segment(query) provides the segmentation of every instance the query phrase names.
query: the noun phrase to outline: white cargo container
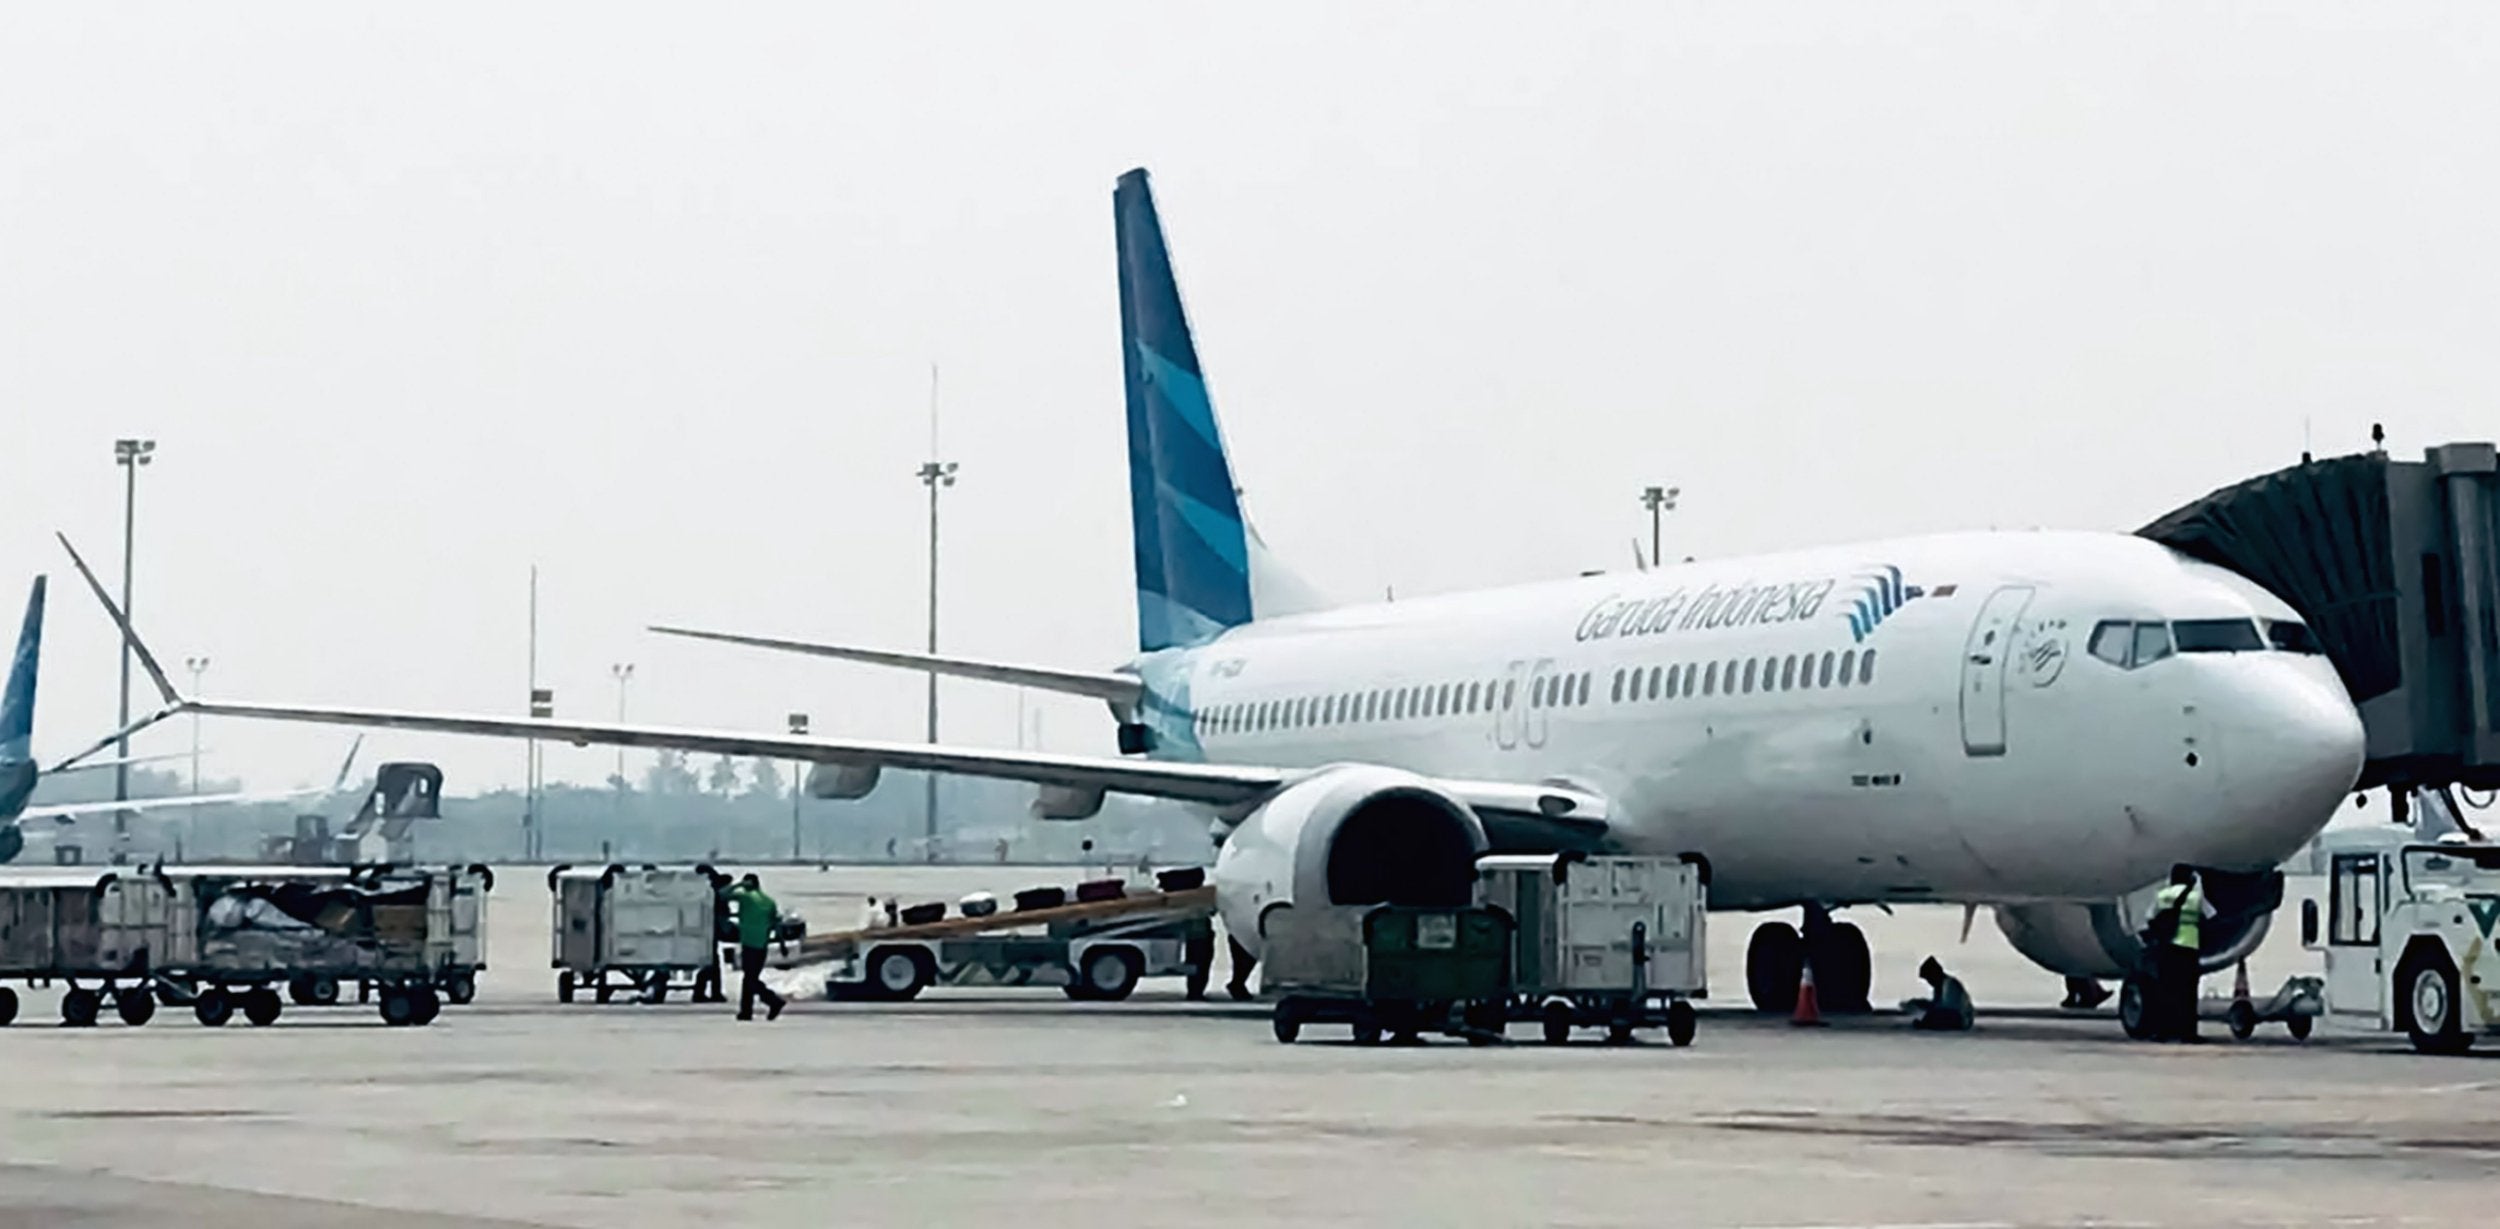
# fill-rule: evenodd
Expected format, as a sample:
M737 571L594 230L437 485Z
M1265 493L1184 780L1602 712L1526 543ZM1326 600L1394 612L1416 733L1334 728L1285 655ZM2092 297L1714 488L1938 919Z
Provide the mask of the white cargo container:
M1628 1041L1636 1029L1664 1025L1673 1044L1689 1045L1698 1019L1690 999L1706 994L1706 891L1699 866L1674 858L1558 854L1488 856L1478 861L1478 903L1506 911L1515 923L1509 1018L1539 1020L1547 1042L1561 1043L1578 1027L1606 1027L1612 1041Z
M602 1004L624 991L656 1003L682 985L699 1001L720 1001L719 943L728 877L707 866L665 867L655 865L582 867L558 865L547 874L553 909L553 967L558 970L557 998L568 1003L586 989Z
M153 970L165 953L171 909L169 884L144 872L66 868L29 868L0 872L0 978L44 985L63 980L70 987L61 999L62 1022L73 1027L92 1025L108 1005L128 1024L144 1024L154 1013ZM14 1021L20 1001L14 988L0 985L0 1026Z

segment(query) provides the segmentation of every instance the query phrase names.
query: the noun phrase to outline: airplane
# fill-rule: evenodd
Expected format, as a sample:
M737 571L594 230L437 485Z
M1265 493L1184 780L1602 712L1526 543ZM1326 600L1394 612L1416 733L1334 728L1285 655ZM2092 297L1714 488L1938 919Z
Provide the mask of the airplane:
M1084 695L1107 703L1118 724L1118 755L1079 755L533 718L202 699L180 694L65 537L62 544L139 655L170 716L177 712L810 760L816 797L860 798L887 769L967 774L1033 783L1040 819L1089 818L1111 792L1183 803L1209 813L1219 908L1241 964L1256 959L1272 911L1301 903L1458 905L1472 898L1474 858L1489 851L1607 850L1682 856L1702 866L1715 910L1800 912L1756 925L1747 953L1747 994L1760 1010L1787 1010L1808 962L1825 1009L1866 1007L1874 957L1840 908L1943 901L1990 908L2018 951L2068 977L2123 977L2140 962L2136 934L2155 886L2177 862L2205 871L2205 962L2224 968L2260 941L2282 890L2277 865L2323 827L2362 769L2363 727L2338 677L2292 606L2245 579L2131 534L2078 532L1942 533L1378 603L1335 605L1283 569L1243 512L1144 170L1124 174L1114 192L1139 639L1137 656L1109 671L1088 671L681 628L676 634Z
M23 853L30 841L51 835L50 830L26 828L29 822L47 820L66 825L83 816L221 804L272 801L324 792L318 789L218 793L28 806L28 801L41 775L31 749L42 624L46 594L46 578L39 575L34 579L4 692L0 690L0 864L8 863ZM160 755L111 760L90 760L54 769L54 773L151 762L172 757ZM108 737L98 748L115 741Z

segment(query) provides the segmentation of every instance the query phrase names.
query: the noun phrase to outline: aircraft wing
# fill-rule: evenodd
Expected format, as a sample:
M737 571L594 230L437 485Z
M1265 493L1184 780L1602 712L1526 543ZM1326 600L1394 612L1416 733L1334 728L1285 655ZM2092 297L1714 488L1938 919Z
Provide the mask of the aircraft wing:
M1091 813L1081 804L1106 792L1229 807L1253 804L1320 769L1191 763L952 747L944 745L485 715L206 700L184 697L64 536L61 541L101 605L114 620L166 705L139 725L182 713L563 742L801 760L874 772L892 768L1021 781L1046 788L1037 810L1068 817ZM1527 785L1495 782L1437 781L1491 821L1514 821L1556 836L1603 832L1605 800L1589 791L1561 784ZM1077 809L1052 811L1072 799Z
M665 635L956 676L1101 699L1117 707L1133 708L1143 696L1139 677L1122 673L1077 671L964 658L808 641L655 625L647 630Z
M278 791L253 791L212 794L135 798L117 802L112 800L28 806L19 815L21 821L49 820L68 822L80 816L224 804L260 803L331 793L327 786Z

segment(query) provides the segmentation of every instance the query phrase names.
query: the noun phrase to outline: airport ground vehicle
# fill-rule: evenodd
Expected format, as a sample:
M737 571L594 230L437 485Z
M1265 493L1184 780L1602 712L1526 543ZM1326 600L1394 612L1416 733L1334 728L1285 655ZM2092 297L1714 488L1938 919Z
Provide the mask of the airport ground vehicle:
M62 981L68 988L61 1000L62 1023L74 1027L93 1025L107 1007L132 1026L146 1023L155 1012L152 963L165 949L171 886L155 877L122 869L25 868L0 873L0 981L19 980L39 987ZM15 1021L21 1005L16 989L0 984L0 1026Z
M284 1010L281 987L301 1006L336 1003L341 985L357 985L359 1002L375 1002L386 1025L428 1025L447 999L466 1003L474 994L476 972L483 968L483 902L492 874L483 866L423 868L382 865L337 867L203 865L156 868L148 872L170 889L166 942L154 968L156 996L168 1005L188 1006L203 1026L225 1025L238 1010L253 1025L272 1024Z
M2417 1051L2441 1054L2463 1053L2481 1036L2500 1035L2500 956L2492 951L2500 924L2500 843L2440 842L2335 854L2329 865L2328 916L2322 945L2316 901L2304 902L2303 942L2324 949L2327 1011L2337 1018L2406 1033Z
M1496 1041L1506 1019L1513 923L1507 913L1490 907L1374 906L1283 906L1268 916L1266 987L1280 996L1271 1018L1275 1036L1281 1043L1294 1043L1306 1023L1348 1023L1357 1044L1376 1044L1385 1036L1397 1043L1413 1043L1426 1031L1465 1035L1473 1042Z
M1193 998L1203 995L1214 952L1215 890L1204 885L1071 903L1048 904L972 917L815 935L785 946L776 963L783 967L829 963L827 994L833 998L907 1001L935 983L1061 984L1069 997L1083 1002L1126 1000L1144 977L1182 975Z
M1664 1027L1673 1045L1690 1044L1698 1019L1690 998L1706 992L1705 934L1707 901L1700 866L1677 858L1557 855L1493 855L1478 860L1477 903L1505 911L1514 924L1510 983L1502 1006L1506 1021L1538 1021L1547 1043L1565 1043L1575 1028L1603 1027L1612 1043L1628 1042L1637 1028Z
M696 1001L719 1001L723 991L719 941L723 938L729 877L709 866L612 865L582 867L557 865L547 873L553 911L553 954L558 1001L570 1003L585 991L603 1005L622 992L656 1004L682 988Z

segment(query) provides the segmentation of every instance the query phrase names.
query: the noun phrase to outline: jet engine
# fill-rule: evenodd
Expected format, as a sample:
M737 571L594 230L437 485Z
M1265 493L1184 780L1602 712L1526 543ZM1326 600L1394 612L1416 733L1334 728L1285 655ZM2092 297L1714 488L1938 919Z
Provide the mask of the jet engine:
M2144 966L2144 946L2138 937L2151 915L2163 883L2156 883L2108 903L2045 903L1996 906L1995 913L2001 931L2016 950L2044 968L2064 976L2119 980ZM2284 876L2278 871L2243 873L2209 870L2199 872L2207 903L2200 929L2201 964L2207 973L2229 968L2254 950L2265 937L2282 898Z
M1254 954L1261 951L1264 920L1273 909L1298 903L1463 906L1473 901L1475 859L1489 847L1483 824L1470 807L1423 777L1375 765L1346 765L1325 769L1291 786L1246 815L1223 836L1213 875L1227 932Z

